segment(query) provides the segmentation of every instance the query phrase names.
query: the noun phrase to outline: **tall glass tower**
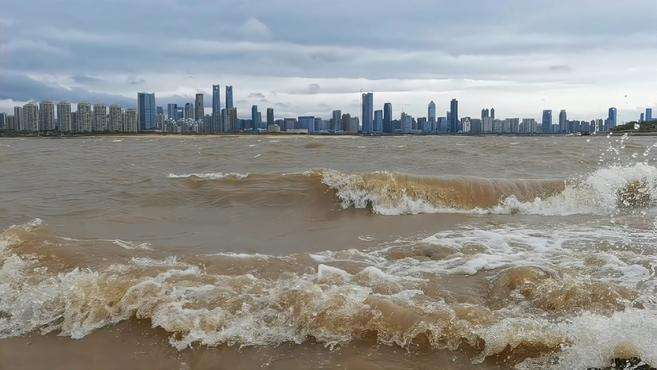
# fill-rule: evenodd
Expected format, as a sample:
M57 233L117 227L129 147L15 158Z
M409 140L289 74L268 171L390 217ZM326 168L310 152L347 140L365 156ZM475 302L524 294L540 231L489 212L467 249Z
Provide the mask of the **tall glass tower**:
M230 109L234 108L233 99L233 87L227 85L226 88L226 92L225 96L226 102L226 109Z
M152 130L156 128L157 123L156 121L157 113L155 101L155 97L154 93L139 92L138 94L137 111L138 117L139 130Z
M458 131L459 120L458 109L458 102L456 99L452 99L450 103L450 114L449 118L450 130L451 133L457 133Z
M371 134L373 130L373 93L362 93L362 134Z
M552 110L545 110L543 111L542 120L542 131L544 134L551 133L552 131Z
M383 117L383 132L385 132L389 133L393 131L392 122L392 104L390 103L386 103L384 104Z

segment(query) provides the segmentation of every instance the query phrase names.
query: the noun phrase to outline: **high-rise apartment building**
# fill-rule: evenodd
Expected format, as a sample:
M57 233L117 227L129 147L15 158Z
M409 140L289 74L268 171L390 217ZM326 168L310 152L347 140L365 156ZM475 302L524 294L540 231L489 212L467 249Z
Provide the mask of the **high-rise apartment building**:
M139 121L138 114L137 110L131 108L125 110L123 117L123 132L135 133L139 131Z
M93 119L91 105L85 102L80 102L77 104L76 119L76 126L78 132L92 132L92 125Z
M23 123L23 131L30 131L34 132L38 131L39 127L39 122L38 107L35 103L29 102L23 106L23 115L22 119Z
M93 109L93 132L104 132L108 130L107 123L107 107L103 104L94 104Z
M39 124L38 131L50 131L54 130L55 126L55 107L53 102L49 101L43 101L39 103Z
M123 132L123 110L121 106L114 104L109 107L109 114L108 131L115 132Z
M23 120L23 108L19 106L15 106L17 107L14 107L14 125L16 126L16 130L19 131L23 131L25 130Z
M57 118L56 123L57 121L56 128L61 132L72 132L73 130L72 120L71 113L71 104L68 102L62 101L57 104Z

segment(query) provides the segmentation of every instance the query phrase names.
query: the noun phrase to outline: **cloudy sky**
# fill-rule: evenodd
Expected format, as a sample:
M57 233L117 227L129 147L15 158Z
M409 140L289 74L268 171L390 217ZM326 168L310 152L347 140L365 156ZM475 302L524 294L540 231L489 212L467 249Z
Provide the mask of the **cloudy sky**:
M541 109L567 109L570 118L587 119L604 116L608 107L618 106L622 120L635 119L644 106L657 106L657 0L463 0L459 1L427 0L242 0L108 0L10 1L3 1L0 17L0 111L9 111L15 104L42 99L135 104L137 91L155 91L158 105L189 102L197 92L211 93L211 83L233 84L239 109L246 115L252 104L275 108L278 117L313 113L328 117L332 108L358 113L361 89L375 91L375 106L392 101L395 117L402 111L426 116L426 104L433 98L443 116L452 97L458 98L464 115L478 115L483 106L494 106L500 117L539 117Z

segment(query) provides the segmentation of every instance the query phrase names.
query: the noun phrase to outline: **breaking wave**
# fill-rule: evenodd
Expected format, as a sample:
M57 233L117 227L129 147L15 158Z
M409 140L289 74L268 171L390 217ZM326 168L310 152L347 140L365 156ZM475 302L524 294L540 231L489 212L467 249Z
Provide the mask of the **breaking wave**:
M581 179L567 181L559 180L512 180L469 178L442 178L405 175L388 172L379 172L363 174L347 174L330 170L321 172L321 182L335 190L344 207L369 208L376 214L387 215L464 212L509 214L516 213L541 215L610 214L626 210L640 209L653 206L657 197L657 167L642 163L638 163L631 166L613 166L599 169Z
M133 250L140 253L108 264L82 267L60 262L67 245L53 242L54 237L40 220L8 228L0 236L0 337L11 337L33 332L55 332L79 340L96 329L133 318L145 319L170 333L170 344L180 350L195 344L247 346L305 342L311 338L331 348L374 336L379 343L403 347L420 346L426 349L460 350L469 347L474 363L489 357L500 357L526 368L545 367L565 368L604 367L617 358L640 358L650 366L657 366L657 315L654 269L657 265L653 232L607 228L536 230L517 228L463 229L439 233L427 238L362 251L350 250L276 256L221 253L181 259L157 254L156 250Z
M262 194L263 189L271 191L285 191L288 187L295 191L299 191L299 184L304 184L306 191L322 186L327 187L335 194L342 207L368 209L374 214L393 215L432 213L520 214L563 216L581 214L613 215L620 212L651 208L657 199L657 168L643 162L627 166L618 165L601 168L581 178L568 180L514 179L492 179L472 177L450 177L422 176L383 171L360 173L346 173L334 170L314 170L301 173L279 174L201 173L167 175L173 179L185 179L229 181L239 180L240 194L252 187L254 192ZM299 201L305 201L303 193L299 193Z

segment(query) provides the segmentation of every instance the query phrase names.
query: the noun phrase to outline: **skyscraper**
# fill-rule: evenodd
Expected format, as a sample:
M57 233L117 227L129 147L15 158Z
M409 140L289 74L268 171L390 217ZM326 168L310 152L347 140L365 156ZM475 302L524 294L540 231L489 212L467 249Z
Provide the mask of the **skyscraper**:
M261 128L261 115L258 109L257 105L252 105L251 112L251 117L252 127L251 127L254 131Z
M373 130L373 93L369 92L370 93L363 93L362 96L362 134L371 134Z
M332 125L333 123L332 129L334 132L338 132L342 131L342 121L341 123L342 118L342 114L341 110L333 110L332 113Z
M212 85L212 128L211 132L215 133L220 131L221 109L220 89L220 85L216 84L217 85Z
M653 118L652 113L652 108L646 108L645 113L645 121L652 121Z
M613 107L610 107L608 111L608 120L611 128L615 128L617 125L617 108Z
M272 108L267 108L266 115L267 115L266 120L267 118L267 127L268 127L275 124L274 109Z
M456 99L452 99L450 103L450 113L449 117L450 121L449 120L450 126L450 132L453 133L457 133L458 131L459 122L458 107L458 102Z
M430 126L431 126L432 130L435 128L436 124L436 105L434 101L430 101L429 105L428 106L428 112L427 119Z
M39 131L49 131L54 130L55 111L55 107L53 102L49 101L42 101L39 105Z
M559 114L559 131L562 133L568 133L568 128L567 115L566 110L561 110Z
M383 131L383 110L376 110L374 113L374 124L373 131L379 133Z
M495 119L495 110L496 109L492 108L490 110L490 116L494 121Z
M392 104L388 102L384 104L384 110L383 115L384 113L383 122L383 132L390 133L393 131L392 118Z
M204 105L203 98L204 98L202 93L197 93L195 97L195 101L194 120L201 122L204 116Z
M226 98L226 109L230 109L234 108L233 99L233 87L228 85L227 85L225 89L226 89L225 100Z
M62 101L57 104L57 129L62 132L69 132L73 131L71 115L71 104L67 102Z
M0 112L0 130L3 130L7 129L7 125L6 121L7 121L6 117L7 117L6 113Z
M545 110L543 111L542 120L542 133L547 134L552 132L552 111L550 110Z
M194 120L194 109L192 104L190 103L186 103L184 108L184 112L183 117L185 120Z
M152 130L157 127L156 122L157 117L155 99L155 94L151 93L139 92L138 95L137 110L138 128L141 132L141 130Z

